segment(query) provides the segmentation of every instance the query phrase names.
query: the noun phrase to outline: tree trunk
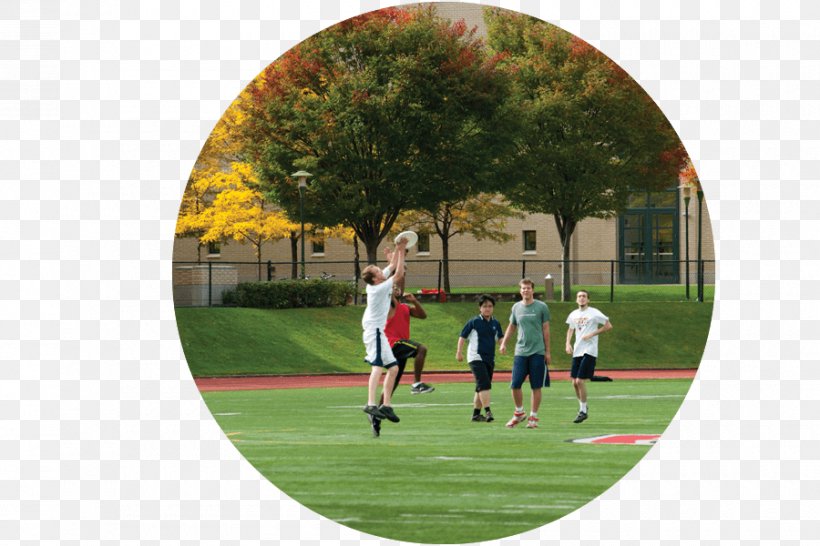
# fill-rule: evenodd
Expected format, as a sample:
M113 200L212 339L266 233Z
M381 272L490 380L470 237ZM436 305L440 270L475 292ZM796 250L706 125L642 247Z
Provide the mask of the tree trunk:
M445 236L441 237L442 243L442 272L444 293L448 294L451 293L449 270L449 237Z
M377 264L378 260L378 246L380 241L377 236L373 235L373 236L365 238L362 242L364 243L367 255L367 261L368 265Z
M561 299L562 302L566 302L571 301L571 297L570 293L572 288L571 283L571 265L569 257L570 255L570 243L571 235L566 237L566 242L562 241L562 268L563 272L562 276Z
M355 287L354 292L354 304L358 304L359 296L359 291L358 284L361 277L360 257L359 244L359 240L358 236L354 235L353 241L354 249L354 283Z
M562 274L561 301L565 302L572 301L571 291L572 289L572 282L570 255L570 246L572 235L577 224L574 219L557 214L553 216L558 229L560 240L562 247Z
M259 241L254 243L255 248L256 252L257 261L257 265L258 281L262 281L262 267L261 252L261 248L263 241Z
M291 258L291 279L298 279L298 235L296 231L291 231L290 234Z

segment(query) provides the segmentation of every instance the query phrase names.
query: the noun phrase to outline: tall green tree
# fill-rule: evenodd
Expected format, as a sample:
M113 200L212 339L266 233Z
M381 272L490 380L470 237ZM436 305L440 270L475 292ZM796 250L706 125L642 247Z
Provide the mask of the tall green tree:
M515 152L507 157L504 178L514 181L505 193L510 200L524 210L553 216L562 246L563 273L562 300L569 301L571 286L570 241L578 223L587 217L610 218L625 210L630 192L637 190L664 189L675 183L685 155L679 139L666 118L652 100L634 80L606 56L582 40L552 25L531 17L499 9L488 9L485 13L491 49L505 56L501 67L513 82L508 106L517 113Z
M487 178L499 132L487 129L497 125L504 81L495 69L497 59L487 57L485 46L463 22L451 23L438 17L432 7L407 10L390 7L347 20L304 41L267 68L250 86L252 99L245 131L246 149L265 183L292 218L299 209L299 190L288 173L303 168L315 174L304 198L304 219L318 225L348 225L365 246L368 263L376 262L378 245L390 231L402 210L434 207L437 203L464 197L476 180Z

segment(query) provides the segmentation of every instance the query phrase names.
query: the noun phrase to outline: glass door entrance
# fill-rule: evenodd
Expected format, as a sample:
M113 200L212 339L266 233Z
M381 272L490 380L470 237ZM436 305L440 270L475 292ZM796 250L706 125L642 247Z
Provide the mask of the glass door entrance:
M620 281L626 284L673 284L679 282L678 232L679 226L677 214L677 191L643 194L637 194L631 198L629 210L619 219L620 242Z

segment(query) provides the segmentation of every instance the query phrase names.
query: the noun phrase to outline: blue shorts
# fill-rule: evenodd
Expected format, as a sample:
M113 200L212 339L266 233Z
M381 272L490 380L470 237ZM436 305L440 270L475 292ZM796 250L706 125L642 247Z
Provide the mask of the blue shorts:
M550 378L543 353L526 356L514 356L511 386L512 389L519 389L523 386L524 380L528 377L532 389L537 389L550 386Z
M585 353L583 356L577 357L573 357L572 362L572 366L570 374L570 378L589 379L593 377L597 360L596 357Z

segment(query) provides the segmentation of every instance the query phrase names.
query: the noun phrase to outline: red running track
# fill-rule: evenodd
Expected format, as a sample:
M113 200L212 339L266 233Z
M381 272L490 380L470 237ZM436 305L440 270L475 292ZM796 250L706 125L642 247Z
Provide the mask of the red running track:
M218 391L334 387L366 386L370 374L355 374L294 375L266 376L218 377L195 378L196 385L201 392ZM698 369L653 369L649 370L599 370L599 374L614 379L693 379ZM439 383L470 382L475 380L470 372L425 372L423 376L425 380L433 384ZM569 371L550 371L551 380L569 381ZM493 381L510 382L511 371L499 371L494 374ZM402 384L412 384L412 372L402 378Z

